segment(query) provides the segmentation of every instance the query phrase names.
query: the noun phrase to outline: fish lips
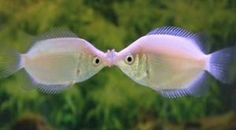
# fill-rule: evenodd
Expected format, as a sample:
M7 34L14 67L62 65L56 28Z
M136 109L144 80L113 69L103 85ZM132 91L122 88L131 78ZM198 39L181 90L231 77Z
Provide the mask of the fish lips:
M111 66L115 65L115 60L117 55L117 51L116 53L115 49L111 49L113 50L108 50L106 53L106 61L105 61L107 66L109 67L113 67Z

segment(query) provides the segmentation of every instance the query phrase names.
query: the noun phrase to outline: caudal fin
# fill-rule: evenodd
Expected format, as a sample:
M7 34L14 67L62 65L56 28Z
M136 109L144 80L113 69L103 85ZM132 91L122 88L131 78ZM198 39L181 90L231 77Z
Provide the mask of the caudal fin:
M5 50L6 51L1 51L0 54L0 78L5 78L11 75L17 71L22 67L21 64L20 59L21 61L21 55L18 53L13 51Z
M233 48L226 48L215 52L211 54L210 55L210 60L209 58L207 69L215 78L224 83L229 83L231 82L231 78L230 73L232 68L231 68L234 61L235 59L236 49L235 47Z

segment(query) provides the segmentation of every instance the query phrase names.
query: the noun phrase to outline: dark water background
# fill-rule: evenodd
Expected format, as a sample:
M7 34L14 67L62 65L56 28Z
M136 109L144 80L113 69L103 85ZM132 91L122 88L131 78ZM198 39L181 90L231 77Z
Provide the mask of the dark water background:
M118 69L114 67L112 68L106 68L95 76L90 79L71 88L60 94L54 95L48 95L28 88L22 72L18 72L7 79L0 79L0 130L82 130L184 130L217 129L219 130L236 129L236 85L235 81L230 85L222 84L214 80L209 79L209 91L201 97L188 97L173 99L163 98L157 93L148 88L140 86L132 81L127 77ZM0 0L0 43L1 49L10 47L19 50L19 52L25 52L32 45L31 40L35 37L46 32L52 28L59 27L69 28L80 37L86 39L94 44L98 48L104 51L108 49L114 48L118 51L125 47L138 38L156 27L171 25L181 27L193 32L199 32L203 37L203 45L208 53L223 48L236 45L236 0L139 0L55 0L51 1L41 0ZM236 64L231 69L233 74L236 72Z

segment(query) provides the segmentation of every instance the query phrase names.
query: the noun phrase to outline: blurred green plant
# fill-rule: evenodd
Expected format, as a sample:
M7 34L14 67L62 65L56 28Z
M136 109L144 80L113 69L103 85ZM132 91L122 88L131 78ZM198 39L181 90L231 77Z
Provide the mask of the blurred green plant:
M108 0L78 0L74 1L58 0L51 1L35 0L12 0L10 1L0 0L0 33L1 49L8 48L14 48L20 52L24 52L32 46L31 40L35 37L55 27L66 27L76 33L79 37L87 39L100 49L104 51L113 48L120 50L155 27L172 25L181 27L194 32L201 32L205 35L207 40L203 43L208 52L225 47L235 45L236 25L236 2L229 0L220 1L204 0L195 1L189 0L178 1L154 0L145 1L141 0L128 0L124 1ZM57 130L77 129L86 130L95 129L110 130L139 129L141 130L152 129L152 127L143 127L143 122L148 121L154 124L160 122L163 124L170 122L178 123L190 121L195 121L203 117L220 114L230 109L225 102L220 86L226 86L210 80L210 89L206 94L199 98L191 97L187 97L175 99L170 99L164 98L149 88L140 86L132 81L116 68L111 68L106 68L91 79L82 83L77 84L60 94L54 95L47 95L30 89L22 71L17 73L9 78L0 80L0 129L4 130L10 128L10 124L26 113L37 113L41 115Z

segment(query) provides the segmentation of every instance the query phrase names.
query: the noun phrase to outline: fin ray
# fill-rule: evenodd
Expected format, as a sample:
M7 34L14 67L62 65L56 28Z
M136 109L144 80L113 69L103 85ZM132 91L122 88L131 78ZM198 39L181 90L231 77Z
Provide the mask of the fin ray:
M236 51L236 47L232 47L234 48L226 48L215 52L211 54L210 53L210 58L207 65L206 70L208 70L215 78L224 83L230 83L232 79L231 78L230 71L233 64L231 64L235 61L236 57L235 58Z
M36 37L32 40L33 46L30 48L36 48L36 47L41 45L41 42L39 41L48 40L46 39L62 38L78 38L78 36L74 33L69 30L70 29L64 28L54 28L49 31L45 33L40 36Z
M205 50L203 46L200 41L200 36L197 34L195 34L191 32L187 31L184 29L178 27L170 26L165 26L163 27L157 28L153 30L146 34L147 35L159 35L163 34L176 36L186 38L193 40L197 48L198 48L202 51L205 52Z
M42 92L48 94L55 94L60 93L66 89L70 86L72 85L68 84L64 84L50 85L37 84L38 89Z
M78 36L74 33L68 29L66 28L54 28L49 31L45 33L40 36L35 38L33 41L35 42L48 39L57 38L67 38L65 37L74 38L78 38Z
M152 35L165 34L177 36L189 38L193 38L197 36L196 34L190 32L178 27L170 26L166 26L158 28L157 28L149 32L147 35Z

